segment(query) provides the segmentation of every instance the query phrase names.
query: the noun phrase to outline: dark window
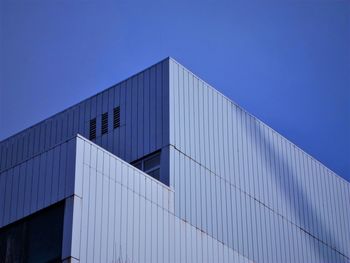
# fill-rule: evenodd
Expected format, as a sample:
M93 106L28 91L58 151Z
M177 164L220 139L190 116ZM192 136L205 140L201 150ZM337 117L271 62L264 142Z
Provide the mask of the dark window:
M156 151L158 152L153 153L135 161L131 163L132 165L148 174L154 178L158 180L160 180L160 151Z
M101 123L101 133L102 135L107 133L108 131L108 112L102 114Z
M92 119L90 121L90 126L89 139L92 140L96 138L96 118Z
M62 240L63 232L64 202L58 204L45 209L10 225L0 230L0 262L37 263L52 262L50 263L61 262Z
M157 154L146 159L145 158L144 165L144 171L148 171L153 169L159 167L160 163L160 155L159 153Z
M141 170L143 170L142 167L142 161L138 161L138 162L133 163L133 166Z
M149 172L148 173L149 175L158 180L160 180L160 168L158 168Z
M120 127L120 107L118 106L119 107L115 107L113 111L113 128L115 129L119 127Z

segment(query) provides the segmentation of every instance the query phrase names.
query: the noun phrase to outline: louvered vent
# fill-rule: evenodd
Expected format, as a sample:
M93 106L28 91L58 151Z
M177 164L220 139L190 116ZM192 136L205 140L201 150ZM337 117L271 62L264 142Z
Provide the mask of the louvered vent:
M101 127L101 133L102 135L107 133L108 131L108 112L102 114Z
M118 106L119 107L115 107L113 111L113 127L114 129L120 127L120 107Z
M92 140L96 138L96 118L92 119L90 121L90 126L89 139Z

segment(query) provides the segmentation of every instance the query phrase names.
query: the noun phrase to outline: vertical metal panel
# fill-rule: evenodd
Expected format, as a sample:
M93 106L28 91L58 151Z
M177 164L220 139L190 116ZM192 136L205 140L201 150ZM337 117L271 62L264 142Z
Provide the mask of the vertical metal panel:
M130 87L128 89L129 98L128 102L130 103L130 107L128 110L130 114L129 116L130 118L130 122L129 120L130 126L130 133L131 137L129 141L130 141L130 160L133 160L137 158L137 154L138 142L137 138L138 132L137 126L138 122L137 116L138 110L139 105L137 103L138 76L134 76L129 83L130 83ZM133 103L134 99L136 103Z
M40 156L39 163L38 180L37 205L38 209L43 208L44 204L45 185L46 177L47 177L45 171L46 164L47 158L47 154L43 154L41 155Z
M39 164L40 156L39 154L38 156L34 157L33 160L33 168L32 179L31 198L31 211L33 211L37 210L38 198L39 177L39 170L40 162Z
M89 122L91 118L97 117L97 137L95 142L105 148L129 162L168 145L169 123L169 60L166 59L115 86L84 101L6 140L0 142L0 152L1 156L6 154L6 161L1 157L0 172L13 166L20 162L48 149L56 144L69 139L73 135L79 132L85 136L89 135ZM109 111L109 132L101 137L101 113ZM114 106L120 106L121 120L121 127L114 129L112 127ZM24 144L23 138L28 138L28 155L23 154ZM166 165L162 171L164 178L168 178Z
M8 171L6 171L0 174L0 211L2 211L2 213L0 215L0 225L4 225L4 217L6 209L5 210L6 204L6 181L8 177L7 175Z
M11 162L16 162L17 160L18 148L19 140L17 138L13 138L12 141L12 149L11 158Z
M23 163L19 165L19 175L18 192L17 209L16 218L20 218L23 217L24 213L24 208L25 192L26 176L25 171L26 165L27 164ZM1 212L1 208L0 210Z
M148 137L150 150L151 152L155 150L155 146L153 143L155 142L156 138L155 128L156 124L156 117L155 119L156 113L156 103L157 105L156 98L156 68L152 66L149 70L149 114L148 118L149 124L149 137Z
M24 216L28 215L31 211L31 193L32 189L33 167L33 163L32 161L28 161L26 162L25 177L26 177L25 190L24 196L25 196L23 211L24 212Z
M18 194L19 176L19 167L17 166L15 167L14 168L13 177L11 191L11 202L12 204L10 208L9 219L10 222L12 222L16 219L17 215L17 208Z
M0 144L0 170L1 172L4 166L5 166L4 164L6 160L6 150L5 146L6 147L4 143Z
M156 79L154 84L155 92L155 123L154 133L155 135L155 148L158 149L162 147L163 143L162 133L163 129L162 120L163 122L162 115L164 107L164 103L162 95L163 87L162 89L163 81L162 83L163 75L163 69L162 64L157 64L156 66L155 64L156 75ZM167 98L165 98L166 102Z
M0 204L1 211L0 216L0 228L22 218L39 210L63 199L68 196L73 194L73 187L66 187L66 189L71 189L71 191L65 193L61 196L57 196L58 185L60 182L58 177L61 176L72 178L71 183L74 187L74 174L75 166L69 163L75 162L75 139L73 139L68 142L61 144L50 150L42 153L30 159L0 173L0 189L4 189L0 194L1 201ZM68 159L55 160L60 155L55 155L55 152L60 152ZM74 147L65 147L66 144L72 144ZM69 165L64 164L67 160ZM68 167L63 170L62 167Z
M67 137L69 137L73 136L74 129L73 125L74 127L74 111L75 111L74 107L72 108L68 111L67 112Z
M69 121L68 116L70 112L71 111L67 112L69 111L65 111L60 114L62 116L61 118L62 132L61 136L60 141L65 140L67 138L69 138L68 131L68 125Z
M320 164L270 128L234 104L191 73L171 58L170 63L170 138L172 162L174 168L170 170L170 179L174 181L175 197L175 214L207 232L219 240L236 248L244 255L263 262L280 261L289 261L301 250L305 259L324 261L334 252L341 258L341 252L350 258L348 243L350 233L345 231L349 228L350 217L346 211L346 203L343 199L349 200L349 184L326 169L320 169ZM196 199L204 189L211 198L203 205L209 210L199 209L199 216L209 219L207 224L203 224L192 215L192 206L198 206ZM255 231L261 231L261 238L267 242L266 250L260 252L260 247L254 243L256 236ZM232 228L229 224L237 225L239 238L231 241L230 236L225 234ZM266 216L262 222L269 228L265 231L263 224L256 224L260 213ZM208 172L204 173L195 169L198 163ZM209 182L206 186L197 178L207 178ZM234 206L237 211L234 219L230 218L232 210ZM232 195L233 189L239 189L239 193ZM227 198L233 205L228 206ZM345 187L346 191L342 191L342 183ZM277 246L278 252L272 249ZM309 245L308 251L303 249ZM201 113L198 117L197 108ZM300 242L305 245L299 247ZM261 210L267 209L266 213Z
M13 178L13 174L14 170L13 169L6 171L6 179L1 182L5 184L5 190L4 199L5 201L4 208L2 216L2 223L3 225L8 224L10 220L11 204L12 201L11 196L12 184Z
M88 202L82 203L81 226L81 262L91 259L99 261L125 259L132 253L137 261L160 262L165 261L167 247L174 247L174 255L169 254L170 261L207 259L226 262L225 250L231 251L236 259L241 259L242 255L234 254L232 248L242 254L259 262L309 261L344 261L350 254L350 212L346 208L350 199L349 184L335 175L277 133L227 99L177 63L171 59L163 61L119 84L0 143L0 187L3 191L3 213L0 217L0 225L4 225L61 199L73 192L87 198ZM78 132L88 135L90 119L96 117L98 122L96 142L127 161L131 161L162 147L162 171L170 171L169 181L175 192L170 191L155 181L118 160L111 161L114 157L95 146L85 142L76 145L74 140L55 146ZM121 127L112 130L112 113L115 106L121 106ZM109 132L101 137L101 113L109 111ZM167 243L165 229L168 221L171 226ZM146 229L142 229L140 217L144 214ZM111 189L115 189L115 201L111 202ZM111 233L108 226L115 220L115 224ZM144 240L145 244L137 243L136 239ZM203 230L198 241L198 229ZM199 254L200 246L206 254ZM74 154L77 147L77 160Z
M195 263L198 258L205 259L200 262L213 262L204 255L206 249L200 249L204 240L210 241L212 248L210 253L215 262L223 262L224 251L228 251L238 259L236 262L251 262L246 258L241 256L229 247L221 244L216 240L175 216L163 200L164 194L169 195L174 194L170 189L103 150L103 165L108 165L109 168L103 168L102 173L96 172L91 163L91 159L97 158L101 151L97 148L89 159L77 157L75 161L84 163L83 167L82 181L83 188L81 205L78 214L73 216L80 218L76 224L76 229L72 238L80 246L78 258L81 262L88 262L101 260L107 262L129 261L134 262L180 262L173 257L179 256L180 259ZM138 192L137 182L146 177L150 183L149 188L154 188L150 199ZM76 145L80 145L77 154L87 156L82 152L89 148L96 148L97 146L79 137ZM115 173L110 173L111 163L122 176L131 179L123 182L117 181ZM115 219L113 227L109 224ZM77 162L76 167L82 167ZM72 247L77 245L72 243ZM161 198L157 197L161 194Z
M12 142L11 138L5 142L7 146L6 157L6 163L4 168L2 169L6 169L7 166L8 168L11 164L11 157L13 148L12 146Z
M144 111L144 84L143 73L141 73L141 74L137 76L137 84L135 88L137 92L136 98L137 102L137 113L136 111L137 117L137 122L139 126L138 127L138 128L134 130L137 132L137 140L135 152L135 158L138 156L142 156L143 154L143 148L144 144L142 143L143 139L144 125L144 115L143 117Z
M170 90L169 88L170 84L169 63L169 59L168 59L162 63L162 75L161 92L162 96L161 100L162 106L161 110L162 116L161 124L162 126L162 146L167 146L169 145L170 137L170 119L169 121L170 115Z

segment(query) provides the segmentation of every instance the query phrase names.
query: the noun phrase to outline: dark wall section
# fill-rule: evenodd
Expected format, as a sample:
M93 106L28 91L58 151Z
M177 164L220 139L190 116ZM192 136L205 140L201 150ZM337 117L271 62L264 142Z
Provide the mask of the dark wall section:
M0 263L8 263L12 262L21 263L28 263L61 262L62 240L63 232L64 202L59 203L49 207L4 228L0 230Z

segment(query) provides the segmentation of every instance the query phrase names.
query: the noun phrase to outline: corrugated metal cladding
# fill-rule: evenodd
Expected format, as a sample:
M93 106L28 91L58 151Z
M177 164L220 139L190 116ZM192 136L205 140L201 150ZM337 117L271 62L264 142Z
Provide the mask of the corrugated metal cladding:
M96 129L97 137L94 142L125 160L129 162L168 145L169 139L169 123L168 119L169 113L169 79L168 58L112 87L37 124L7 139L0 142L0 172L13 166L79 133L88 138L90 120L96 117L97 125ZM101 135L101 117L107 111L109 115L108 133ZM113 129L113 109L120 105L120 127ZM167 159L167 154L162 154L162 181L168 182L167 165L163 160Z
M72 195L74 190L75 156L76 140L71 140L58 145L19 164L0 173L0 228L31 214L50 205L58 202Z
M174 215L173 202L173 190L87 140L80 137L77 140L77 156L75 193L76 197L73 218L72 257L79 262L196 262L251 262L246 258L240 255L232 249Z
M72 236L71 219L73 216L73 206L72 197L74 195L76 160L76 140L74 136L74 139L69 140L48 149L10 168L0 172L0 228L1 228L61 201L65 199L65 209L63 233L62 254L63 258L70 257L71 251ZM13 262L11 260L6 262Z
M225 244L257 262L349 262L350 252L350 188L348 183L257 119L243 110L175 61L170 58L170 186L175 190L175 214L211 235Z
M349 184L260 121L247 113L172 59L165 59L157 64L110 88L0 143L0 228L61 200L66 200L62 258L76 262L251 262L350 262L350 188ZM144 156L161 148L161 178L170 188L126 163ZM96 138L91 142L76 133L88 137L90 121L96 117ZM101 118L108 111L108 132L101 136ZM113 126L114 113L120 110L120 124Z
M173 190L88 140L78 135L67 141L52 148L13 168L14 174L11 169L0 174L1 204L0 210L5 212L2 214L0 228L60 201L65 199L65 209L62 252L62 261L67 262L226 262L238 262L247 263L251 261L199 229L180 219L174 215L174 194Z

